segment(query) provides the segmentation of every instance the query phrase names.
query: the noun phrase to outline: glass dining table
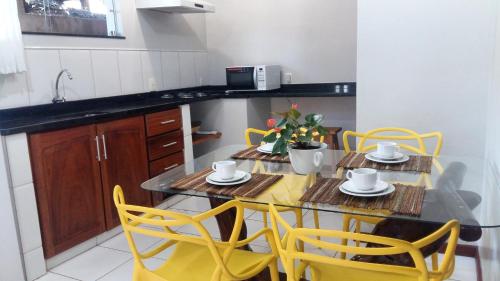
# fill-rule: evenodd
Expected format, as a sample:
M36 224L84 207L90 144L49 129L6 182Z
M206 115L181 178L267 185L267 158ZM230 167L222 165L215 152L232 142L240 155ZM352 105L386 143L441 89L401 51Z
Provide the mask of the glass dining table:
M315 181L318 177L327 178L344 178L346 171L342 168L337 169L337 164L345 155L345 151L335 150L325 150L324 155L324 164L317 173L309 175L299 175L295 173L290 163L280 163L257 160L236 160L237 168L246 172L283 175L284 177L255 198L238 197L237 199L245 202L265 205L272 203L278 206L331 213L351 215L358 215L388 219L437 224L443 224L453 219L459 220L461 227L461 239L468 241L474 241L480 239L482 228L500 228L500 216L493 215L499 202L499 187L493 182L485 180L485 161L481 158L442 155L433 159L433 165L431 173L427 173L392 171L379 171L379 178L389 182L415 183L415 185L425 185L426 189L421 214L417 216L394 214L390 212L347 207L343 206L326 204L316 204L299 201L303 194ZM244 145L228 145L196 158L192 161L171 169L143 183L141 187L147 190L174 195L205 197L209 199L213 208L228 200L235 199L234 197L192 190L178 189L170 187L174 182L186 176L210 167L213 162L230 159L232 155L248 147ZM222 239L229 236L227 232L232 227L224 227L231 219L230 215L225 218L217 218Z

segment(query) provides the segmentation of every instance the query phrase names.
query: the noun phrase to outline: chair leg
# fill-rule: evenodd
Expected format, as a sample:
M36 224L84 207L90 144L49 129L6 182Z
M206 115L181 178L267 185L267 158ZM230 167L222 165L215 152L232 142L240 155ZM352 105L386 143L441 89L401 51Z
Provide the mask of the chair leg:
M343 226L342 230L345 232L349 232L350 228L350 224L351 218L349 215L343 215ZM347 246L348 242L348 240L346 239L341 239L341 244L345 246ZM346 258L346 254L345 252L341 252L341 259L345 259Z
M313 212L314 224L316 229L320 229L319 216L318 212L317 210L313 210ZM317 240L321 240L321 237L320 236L316 236Z
M269 267L270 273L271 281L279 281L279 274L277 260L274 260L274 261L270 263L268 267Z
M303 228L303 222L302 209L298 208L294 208L293 210L295 214L296 218L296 224L297 228ZM303 241L299 241L298 250L302 252L304 251L304 245Z
M437 271L439 267L438 255L437 251L436 253L433 253L431 257L432 261L432 267L433 271Z
M262 212L264 227L268 227L267 213L266 212Z
M361 233L361 221L359 219L355 219L356 224L355 225L355 233ZM360 246L360 242L361 241L357 240L354 242L356 243L356 247L359 247Z

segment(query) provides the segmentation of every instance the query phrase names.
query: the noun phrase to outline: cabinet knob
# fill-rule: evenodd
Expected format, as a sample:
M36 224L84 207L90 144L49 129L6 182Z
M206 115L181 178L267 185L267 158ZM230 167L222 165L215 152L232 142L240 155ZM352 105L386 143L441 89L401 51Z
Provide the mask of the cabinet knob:
M163 145L164 148L172 146L177 144L176 140L175 142L173 142L166 144Z
M159 123L162 125L164 125L173 123L177 120L171 119L173 120L166 120Z
M164 171L167 171L176 167L180 165L176 163L176 164L171 165L165 168L164 167Z

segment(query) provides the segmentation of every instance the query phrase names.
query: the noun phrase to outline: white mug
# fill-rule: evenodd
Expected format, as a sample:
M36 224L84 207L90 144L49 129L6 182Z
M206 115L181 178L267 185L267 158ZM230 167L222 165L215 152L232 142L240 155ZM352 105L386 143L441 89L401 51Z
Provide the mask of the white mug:
M359 169L349 170L346 175L346 178L353 181L353 184L358 188L362 190L368 190L374 188L377 182L378 176L377 170L368 168L361 168Z
M237 162L228 160L226 161L221 161L215 162L212 164L212 168L215 172L216 176L221 179L229 179L233 178L236 172L236 163Z
M397 152L399 152L400 147L399 146L396 142L378 142L377 145L377 155L381 157L385 157L389 158L394 157Z

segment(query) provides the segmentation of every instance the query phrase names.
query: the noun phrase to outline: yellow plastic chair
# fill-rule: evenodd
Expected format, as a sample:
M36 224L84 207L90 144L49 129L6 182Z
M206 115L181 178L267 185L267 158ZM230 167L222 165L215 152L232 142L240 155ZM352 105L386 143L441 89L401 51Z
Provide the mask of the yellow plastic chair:
M234 200L201 214L191 216L170 211L131 205L126 205L121 186L115 186L114 193L114 200L125 235L134 258L133 281L188 281L245 280L254 277L267 267L271 270L271 281L279 281L279 275L277 265L277 251L273 238L272 231L268 228L264 228L244 240L238 240L242 226L244 209L240 202ZM206 228L202 224L202 222L232 208L236 208L236 218L229 241L225 242L213 240ZM144 253L139 253L132 234L161 238L165 240L161 245ZM159 268L152 270L145 267L144 260L154 257L172 246L176 246L171 255ZM271 253L258 253L240 249L261 236L265 237L271 249ZM191 225L199 232L199 236L186 235L175 232L170 228ZM140 212L144 215L136 215Z
M253 145L250 138L251 134L257 134L263 137L274 131L269 129L268 131L252 128L247 128L245 131L245 135L246 145L249 147ZM296 219L297 227L303 227L302 210L303 209L299 208L278 207L280 212L290 212L288 211L294 212ZM248 204L244 207L258 211L260 211L262 214L264 224L267 228L268 224L267 219L267 214L269 211L267 205L257 204ZM318 214L315 209L313 212L313 217L314 223L316 228L320 228L319 222L319 218ZM264 170L263 166L261 161L257 161L255 165L254 170ZM320 138L320 142L324 142L324 138L322 135Z
M352 137L359 139L356 152L365 152L377 149L375 144L367 144L369 140L382 141L395 141L403 149L412 153L423 155L431 155L435 157L439 156L442 147L443 137L441 132L435 132L420 134L410 129L393 127L387 127L374 129L364 133L349 131L345 131L343 135L343 141L345 154L351 152L349 144L349 138ZM351 219L355 224L355 232L359 233L361 230L361 223L375 224L381 221L382 219L374 217L355 215L344 215L343 228L344 231L349 231ZM422 173L417 181L409 184L420 185L424 184L428 187L432 187L432 182L427 174ZM429 152L425 143L426 139L435 139L435 149L431 152ZM441 174L444 169L435 158L433 163ZM416 145L409 144L408 142L416 142ZM437 258L437 253L433 255L433 259ZM357 245L360 245L357 240Z
M423 134L419 134L415 131L403 128L389 127L384 128L378 128L365 133L361 133L350 131L344 131L343 138L344 149L346 153L351 151L348 140L351 137L359 138L359 142L356 151L359 152L365 152L376 149L376 144L365 144L369 140L400 141L406 142L409 141L417 141L417 146L406 143L399 143L401 148L417 154L439 156L442 146L442 132L434 132ZM427 147L424 141L427 139L436 139L436 145L434 150L431 154L427 152ZM392 135L388 135L385 133L397 133Z
M457 221L451 221L432 234L425 238L412 243L402 240L371 235L331 230L324 230L301 228L292 228L280 215L276 208L271 204L270 209L273 232L282 264L287 274L287 281L298 281L307 268L311 270L311 281L328 281L332 280L355 281L365 281L369 280L380 281L408 281L412 280L425 281L429 280L436 281L444 280L450 276L454 268L454 254L458 238L459 226ZM415 266L411 267L372 263L335 258L301 251L296 248L298 241L315 247L355 255L374 256L405 254L410 254ZM443 259L438 269L429 270L419 249L449 234L450 235ZM377 247L368 247L350 246L314 239L317 235L326 238L346 239L362 241L368 243L377 244ZM286 233L281 237L279 230L280 225Z

